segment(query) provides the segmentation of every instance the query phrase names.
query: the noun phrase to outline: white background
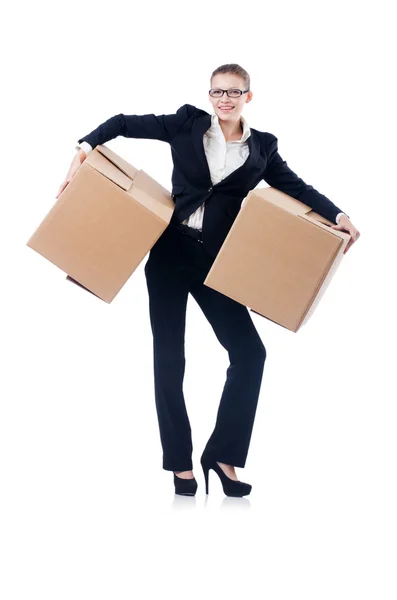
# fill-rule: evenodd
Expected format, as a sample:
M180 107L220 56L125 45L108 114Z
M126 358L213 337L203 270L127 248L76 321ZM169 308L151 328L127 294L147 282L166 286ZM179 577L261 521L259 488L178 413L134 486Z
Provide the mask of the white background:
M173 598L209 598L287 600L396 599L396 361L395 290L396 152L394 31L390 2L289 2L113 3L21 3L9 9L2 20L2 219L0 498L2 573L0 591L3 600L79 600ZM154 400L152 350L144 261L110 305L65 280L65 273L25 245L50 209L73 157L76 141L114 114L172 113L187 102L211 112L208 92L212 70L235 61L249 71L254 99L242 112L251 127L277 135L280 154L297 174L347 212L362 235L348 252L310 321L296 334L251 313L268 353L247 465L236 472L241 480L252 483L252 494L242 499L225 498L218 477L210 470L210 494L206 498L199 456L213 429L229 358L191 295L187 311L185 397L193 433L193 465L199 488L195 498L175 497L171 472L162 469L162 456ZM165 142L118 137L107 145L171 190L172 153Z

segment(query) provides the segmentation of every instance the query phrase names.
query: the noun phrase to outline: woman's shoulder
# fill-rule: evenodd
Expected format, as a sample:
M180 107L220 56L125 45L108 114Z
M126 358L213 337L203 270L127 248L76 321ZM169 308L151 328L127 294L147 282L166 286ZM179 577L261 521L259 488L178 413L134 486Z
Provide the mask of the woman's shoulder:
M198 116L206 116L204 115L210 116L209 113L204 110L197 107L189 103L186 103L178 108L177 113L181 112L185 113L189 116L197 115Z
M270 132L266 131L264 131L251 127L250 126L251 131L254 131L256 135L260 137L264 142L269 143L274 142L272 141L277 140L276 136Z

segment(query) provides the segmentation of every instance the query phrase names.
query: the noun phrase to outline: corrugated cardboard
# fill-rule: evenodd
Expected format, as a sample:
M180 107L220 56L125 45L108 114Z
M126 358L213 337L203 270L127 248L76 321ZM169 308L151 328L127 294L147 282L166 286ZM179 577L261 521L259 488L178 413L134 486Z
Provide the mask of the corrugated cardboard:
M134 167L104 145L98 145L87 157L40 225L28 241L27 245L67 273L67 279L74 281L108 303L112 301L168 225L175 207L171 194L145 172Z
M267 318L296 333L313 313L343 257L343 252L350 238L348 233L330 228L331 222L313 211L307 205L272 187L252 189L244 200L240 210L204 282L208 286L249 307L251 311Z

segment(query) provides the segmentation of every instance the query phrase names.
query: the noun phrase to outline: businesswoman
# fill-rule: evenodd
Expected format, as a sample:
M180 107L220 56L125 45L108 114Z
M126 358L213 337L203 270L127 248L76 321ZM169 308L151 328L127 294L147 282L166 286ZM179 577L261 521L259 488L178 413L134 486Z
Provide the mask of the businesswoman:
M173 115L115 115L89 134L78 140L78 152L58 193L58 197L92 149L120 135L127 137L157 139L170 144L174 166L172 178L175 208L169 225L151 249L145 268L153 342L155 401L163 453L163 469L173 471L175 493L194 496L198 487L193 472L191 430L183 393L183 383L185 367L185 322L188 293L192 294L211 325L219 341L228 353L230 361L214 428L200 459L204 474L207 495L209 470L214 470L219 475L225 495L241 497L249 494L253 486L238 479L234 467L245 467L254 421L266 356L266 351L246 306L203 284L219 250L248 192L262 180L309 205L318 213L337 223L336 227L350 232L353 242L359 235L346 214L328 199L298 177L278 154L277 139L274 135L251 128L242 114L243 107L253 99L248 73L238 64L225 64L212 73L208 98L214 111L210 114L189 104L182 105Z

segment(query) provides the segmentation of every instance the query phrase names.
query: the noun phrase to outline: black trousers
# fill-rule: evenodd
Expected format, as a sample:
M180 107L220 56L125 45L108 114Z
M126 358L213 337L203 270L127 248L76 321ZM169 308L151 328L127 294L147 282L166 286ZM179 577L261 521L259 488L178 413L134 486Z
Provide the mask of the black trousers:
M260 389L266 355L266 351L246 306L207 286L203 282L215 258L205 251L202 242L184 233L170 224L151 249L145 268L153 343L155 400L163 454L163 469L174 471L193 470L191 429L183 393L183 383L185 368L185 331L187 299L190 292L197 302L211 325L219 341L228 352L230 363L218 410L215 427L206 445L217 461L244 468L248 452Z

